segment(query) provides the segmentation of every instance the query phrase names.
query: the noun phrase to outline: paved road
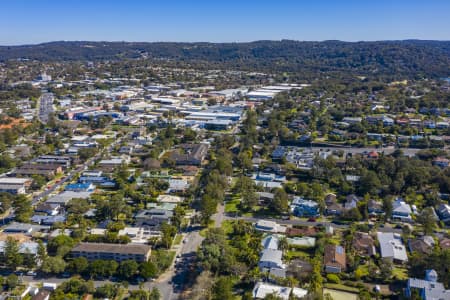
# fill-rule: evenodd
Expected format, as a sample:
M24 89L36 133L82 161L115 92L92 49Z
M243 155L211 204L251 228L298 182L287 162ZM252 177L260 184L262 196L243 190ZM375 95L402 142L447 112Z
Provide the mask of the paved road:
M77 168L73 170L69 171L69 173L58 182L53 185L45 190L32 197L32 205L33 207L37 205L44 198L55 192L67 182L70 182L76 175L80 173L87 168L94 164L95 161L101 157L106 153L110 153L113 147L121 142L121 141L128 136L126 135L118 139L113 142L108 146L93 157L90 158ZM8 222L13 219L14 213L13 208L8 215L0 219L0 223L4 224Z
M147 283L145 287L150 288L156 287L160 290L164 300L173 300L178 299L180 293L186 290L187 284L190 284L192 279L191 275L194 270L197 257L197 251L204 238L200 234L201 227L197 225L193 225L188 227L188 228L184 234L182 245L177 252L177 256L174 263L165 274L164 274L155 282ZM218 204L217 213L212 216L212 219L215 223L215 227L221 227L222 223L225 218L224 211L225 209L223 204Z
M215 226L216 228L220 228L225 217L225 207L223 203L220 203L217 208L217 212L212 216L212 220L215 222Z
M53 105L54 97L52 93L43 93L39 99L38 109L39 107L38 114L38 118L41 122L45 124L48 122L49 118L49 114L54 112Z
M376 148L364 147L366 148L348 147L318 147L315 146L311 147L300 147L301 149L310 150L317 152L320 150L327 151L342 151L347 154L349 153L353 155L355 154L359 154L368 153L372 151L383 152L386 154L390 154L394 152L396 150L401 150L404 154L405 155L409 156L413 156L418 152L424 149L404 148L398 148L391 146L390 147Z
M319 221L313 222L305 221L297 219L292 219L288 220L269 218L264 218L244 217L224 216L225 219L230 220L243 220L249 222L255 223L262 220L269 221L273 221L279 224L284 225L311 226L326 225L330 225L335 228L344 229L348 228L350 225L342 224L336 224L332 222L328 221ZM380 227L376 230L382 232L387 232L402 233L402 229L392 228L389 224L385 224L384 227Z
M75 176L94 164L96 160L102 157L106 153L110 153L114 146L120 143L127 135L118 139L113 142L104 149L100 151L94 156L88 159L81 165L77 168L71 171L63 178L62 178L60 182L56 183L48 189L33 197L32 204L34 206L43 198L49 195L58 189L66 183L71 181Z

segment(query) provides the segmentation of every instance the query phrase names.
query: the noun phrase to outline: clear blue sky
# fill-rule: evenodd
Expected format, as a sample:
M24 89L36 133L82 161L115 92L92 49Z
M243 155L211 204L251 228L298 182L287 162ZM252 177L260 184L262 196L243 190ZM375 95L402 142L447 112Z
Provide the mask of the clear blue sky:
M271 0L211 0L207 1L193 0L59 0L0 0L0 45L36 43L60 40L127 41L190 41L235 42L268 39L320 40L335 39L350 41L368 40L417 39L429 39L450 40L450 0Z

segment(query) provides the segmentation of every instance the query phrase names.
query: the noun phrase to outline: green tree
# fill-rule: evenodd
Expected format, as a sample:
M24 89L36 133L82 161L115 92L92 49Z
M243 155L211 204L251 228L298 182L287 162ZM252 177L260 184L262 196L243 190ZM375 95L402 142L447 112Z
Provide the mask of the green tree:
M143 278L148 279L156 277L158 272L157 266L152 262L148 261L150 262L144 262L139 265L139 273Z
M432 207L427 207L422 210L422 212L417 216L417 220L422 226L425 234L429 235L432 234L436 226L436 221L434 212Z
M15 288L19 283L19 279L17 275L13 274L11 274L6 277L6 285L9 290L11 290Z
M49 241L47 245L48 252L52 255L56 255L57 254L61 256L63 256L67 254L75 245L75 241L69 236L61 234L54 238Z
M174 210L173 212L173 216L171 220L173 225L178 229L180 229L181 225L182 225L183 219L185 215L185 210L182 205L177 205Z
M149 300L160 300L161 298L162 297L160 292L158 288L154 287L153 287L149 295Z
M275 192L273 200L271 204L271 206L276 212L281 214L287 212L289 207L288 198L288 196L286 192L282 188L278 188Z
M104 277L108 277L113 276L116 272L118 267L118 263L116 261L110 260L95 260L89 265L89 270L91 277L95 277L99 278Z
M45 177L41 175L32 175L33 182L32 187L35 189L39 189L47 183L47 181Z
M201 245L198 255L200 262L201 266L206 270L210 270L211 272L225 274L229 272L235 263L235 258L232 253L232 249L230 247L227 242L227 238L222 229L218 228L214 228L207 231L206 236Z
M87 259L83 257L79 257L72 259L68 264L68 271L69 271L74 274L81 274L85 273L88 269L89 267L89 263Z
M107 298L108 299L112 299L117 296L118 291L118 287L115 286L115 285L108 283L104 285L99 287L95 290L94 296L97 298L101 298L103 299Z
M209 222L211 217L216 211L218 202L212 197L208 194L204 194L201 201L200 205L201 205L200 211L201 215L201 221L203 225L208 225Z
M373 171L367 171L361 176L360 181L359 189L361 194L363 195L368 193L371 194L375 194L381 186L381 184L380 180L377 175L378 174Z
M170 249L172 243L177 231L176 227L165 222L161 225L161 242L163 246L167 249Z
M323 283L323 279L321 273L322 266L321 264L320 257L315 257L312 262L313 268L309 289L310 292L321 292Z
M24 195L21 195L17 196L14 202L15 213L15 217L16 221L25 223L29 221L33 213L33 209L31 204L31 200L29 199Z
M387 280L391 278L392 277L393 267L392 262L391 262L388 260L382 260L379 265L380 271L380 276L383 280Z
M127 260L121 262L118 268L117 273L119 276L125 279L129 279L134 276L137 272L139 265L133 260Z
M23 257L19 252L20 247L18 241L11 237L8 237L5 243L4 251L5 263L7 267L13 270L14 270L23 263Z
M258 196L254 190L247 190L242 193L242 205L243 205L245 209L250 210L248 209L253 209L258 203Z
M230 300L234 299L232 291L232 280L230 280L230 278L222 276L217 279L213 286L213 295L212 299L215 300Z
M50 274L59 274L64 272L66 265L66 263L61 257L57 256L51 257L53 256L48 256L42 263L40 267L40 268L43 273Z
M149 300L149 292L148 292L144 290L136 290L134 291L130 291L130 297L129 295L128 300Z

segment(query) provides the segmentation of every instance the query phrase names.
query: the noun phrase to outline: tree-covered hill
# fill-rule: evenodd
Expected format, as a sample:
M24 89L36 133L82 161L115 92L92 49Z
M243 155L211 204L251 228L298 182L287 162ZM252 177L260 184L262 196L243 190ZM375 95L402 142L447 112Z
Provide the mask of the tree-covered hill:
M195 64L208 63L208 67L231 68L247 70L301 72L347 72L364 75L371 74L400 74L410 76L426 76L437 77L450 75L450 41L428 41L416 40L394 41L360 42L327 41L321 42L305 42L286 40L280 41L259 41L247 43L178 43L92 42L75 41L69 42L56 42L34 45L12 46L0 46L0 61L23 58L46 61L112 60L140 58L145 57L152 59L158 59L187 62Z

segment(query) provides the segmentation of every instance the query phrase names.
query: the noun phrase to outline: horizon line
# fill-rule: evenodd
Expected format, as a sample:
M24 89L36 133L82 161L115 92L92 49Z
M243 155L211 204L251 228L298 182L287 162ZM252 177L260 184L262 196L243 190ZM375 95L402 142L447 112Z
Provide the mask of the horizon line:
M284 41L299 42L311 43L315 42L319 43L326 42L359 43L382 42L402 42L406 41L441 42L450 42L450 39L431 39L409 38L399 39L363 40L344 40L336 39L314 40L307 40L285 39L263 39L244 41L223 41L219 42L209 41L140 41L112 40L55 40L32 43L8 44L3 44L0 40L0 47L12 47L35 46L50 44L55 43L71 43L75 42L80 43L80 42L93 43L126 43L130 44L135 43L143 43L154 44L158 43L187 44L244 44L260 42L280 42Z

